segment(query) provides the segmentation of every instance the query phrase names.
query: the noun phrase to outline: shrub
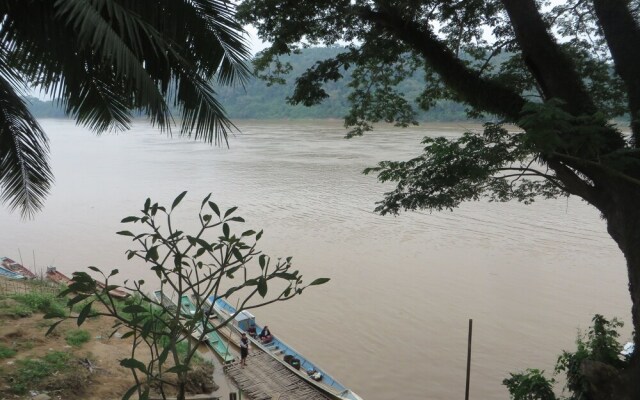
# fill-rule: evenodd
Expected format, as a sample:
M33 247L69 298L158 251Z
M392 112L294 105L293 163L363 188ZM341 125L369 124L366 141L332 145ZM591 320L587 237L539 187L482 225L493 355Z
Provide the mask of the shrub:
M554 379L548 379L544 376L544 372L537 369L528 369L522 373L510 373L511 377L503 380L503 385L507 386L512 400L557 400L553 390Z
M0 344L0 359L3 359L13 357L16 353L17 352L13 349Z
M66 342L70 345L78 347L87 342L91 339L91 335L88 331L79 329L75 329L67 332L65 336Z

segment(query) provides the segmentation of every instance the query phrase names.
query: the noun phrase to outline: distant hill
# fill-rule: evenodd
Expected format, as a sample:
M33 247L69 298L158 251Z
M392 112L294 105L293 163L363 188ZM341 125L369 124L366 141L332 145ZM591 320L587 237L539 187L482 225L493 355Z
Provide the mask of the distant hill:
M286 85L279 85L267 86L266 82L256 78L251 78L244 88L240 87L223 87L218 89L218 98L224 106L229 116L233 119L325 119L329 118L340 119L344 117L349 107L347 100L349 89L345 80L327 84L326 91L331 96L319 105L311 107L299 106L293 106L286 103L286 98L293 93L293 84L295 77L319 60L338 54L343 49L337 48L312 48L304 50L301 54L291 56L287 58L293 68ZM422 113L418 119L424 121L458 121L467 119L463 105L452 102L441 102L427 113ZM42 101L35 98L29 98L30 109L37 118L64 118L64 113L52 101ZM424 85L419 76L404 82L402 89L409 99L415 99Z

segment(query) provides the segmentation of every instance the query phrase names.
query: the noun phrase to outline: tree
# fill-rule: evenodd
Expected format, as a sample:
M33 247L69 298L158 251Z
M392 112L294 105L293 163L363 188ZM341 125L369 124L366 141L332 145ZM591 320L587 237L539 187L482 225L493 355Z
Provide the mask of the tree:
M244 22L255 24L262 39L272 44L256 60L257 70L274 83L289 69L278 57L312 45L345 45L344 52L320 61L297 78L296 89L288 101L312 106L328 96L322 85L342 78L346 69L351 71L351 106L344 123L352 128L348 136L359 135L372 128L372 123L383 121L402 126L416 123L414 109L398 88L405 78L422 70L427 81L417 101L426 110L443 98L466 103L470 115L491 118L483 133L469 132L459 139L424 138L422 154L406 162L384 162L365 172L377 172L380 180L398 183L378 204L377 211L383 214L418 209L452 209L464 201L481 199L533 201L537 196L550 197L576 195L597 208L605 219L609 233L626 257L632 306L635 347L640 348L640 166L640 25L640 2L636 0L568 0L552 7L549 1L523 0L331 0L309 1L273 0L244 0L237 11ZM621 384L612 398L640 398L640 388ZM634 353L630 367L620 373L628 377L640 375L640 352ZM610 120L624 115L630 119L630 134L626 134ZM503 125L508 123L518 127L514 130Z
M169 106L177 107L181 114L180 134L220 144L233 127L215 96L214 84L228 85L244 81L250 72L245 64L250 54L242 35L243 29L234 19L235 9L226 0L156 0L150 1L122 0L5 0L0 5L2 20L0 27L0 199L13 210L20 209L23 216L30 216L41 207L54 179L48 163L48 141L45 133L27 109L24 98L31 86L54 98L70 117L98 133L110 130L125 130L130 126L133 115L145 114L152 124L170 133L174 121Z
M198 216L199 226L196 233L190 235L180 229L172 214L187 193L183 191L173 202L170 209L147 199L139 215L124 218L121 223L139 225L141 232L121 231L117 233L131 238L137 248L126 251L127 259L142 259L158 278L150 289L160 288L159 300L148 294L149 283L140 279L125 281L123 287L113 283L113 277L118 275L119 270L112 270L107 276L95 265L88 268L102 275L104 283L97 281L85 272L75 272L70 286L59 294L63 297L74 293L67 303L71 310L79 304L84 304L79 312L60 319L52 324L47 333L51 333L65 319L76 319L79 327L90 316L102 315L114 318L112 336L119 330L123 339L130 337L133 342L131 356L120 361L120 365L131 370L136 383L122 398L127 399L137 392L139 399L148 399L151 388L157 388L163 399L167 397L165 388L173 382L169 377L176 376L177 399L184 399L188 375L197 347L189 338L194 337L198 343L207 340L226 359L228 347L223 351L224 346L216 332L231 322L232 318L209 320L209 314L213 307L206 302L210 297L219 298L238 297L238 312L293 298L302 293L305 288L326 283L329 278L318 278L308 284L303 283L302 275L293 268L291 257L272 259L256 247L263 233L247 229L235 235L231 227L245 222L243 218L235 214L236 207L221 211L209 194L202 202ZM114 295L114 291L123 291L131 296L123 303ZM140 354L146 352L151 357L147 363L141 361ZM175 294L175 305L164 301ZM44 318L60 318L58 312Z

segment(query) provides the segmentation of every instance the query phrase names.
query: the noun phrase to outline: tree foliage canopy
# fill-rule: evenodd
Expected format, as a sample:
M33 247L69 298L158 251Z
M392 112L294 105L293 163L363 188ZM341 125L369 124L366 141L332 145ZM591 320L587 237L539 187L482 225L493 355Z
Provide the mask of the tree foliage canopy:
M228 2L220 0L175 1L171 0L136 1L132 0L66 0L46 1L7 0L0 5L2 20L0 27L0 178L1 198L12 209L20 208L23 215L30 215L41 207L53 179L47 160L48 150L47 137L20 98L33 86L59 102L67 115L98 133L110 130L124 130L130 126L133 113L142 113L162 130L170 132L173 121L170 105L180 110L181 124L180 133L211 142L222 143L232 126L216 96L214 84L227 85L242 81L250 74L245 62L250 55L242 35L242 27L234 20L235 10Z
M376 170L382 180L399 181L397 190L388 194L377 210L384 212L396 212L400 209L451 207L451 196L442 196L440 201L429 194L455 190L460 200L476 199L482 192L502 201L513 198L529 201L539 192L548 196L556 188L568 193L590 197L590 174L605 171L637 184L638 155L635 150L640 128L637 123L640 101L635 99L636 76L614 61L629 58L634 51L628 47L629 54L612 46L613 36L626 29L638 39L638 2L570 0L552 8L548 2L522 1L333 1L295 2L283 0L247 0L240 5L239 14L245 22L255 24L262 38L273 43L256 60L257 69L269 80L276 82L290 70L280 57L307 46L347 44L345 51L317 63L299 76L291 102L313 106L326 98L325 83L343 78L349 70L352 107L344 123L351 128L349 135L360 135L382 121L402 126L416 123L414 101L423 109L428 109L444 98L466 103L470 116L489 115L494 122L515 124L524 130L510 140L515 157L504 157L502 163L495 160L504 135L496 135L496 124L489 126L483 134L471 133L445 150L451 157L451 169L459 171L479 157L484 161L483 178L475 177L476 186L471 190L456 190L455 185L469 186L469 176L441 181L425 171L442 162L443 147L426 146L424 155L407 163L384 162ZM426 84L417 99L407 98L400 88L402 82L417 72L424 73ZM633 132L628 138L607 121L625 115L631 115ZM471 135L485 146L467 149ZM625 23L618 23L619 13L627 16ZM616 33L607 33L612 24L616 24ZM541 183L539 178L548 178L551 183ZM559 174L568 179L560 183Z
M577 195L598 209L606 221L608 231L626 257L631 297L635 347L640 347L640 153L640 0L567 0L559 3L545 0L327 0L312 1L272 0L244 0L237 10L245 22L255 24L262 39L273 44L259 56L255 67L271 82L277 82L290 68L279 58L306 46L346 44L346 51L315 64L297 78L297 89L289 101L312 106L328 96L325 83L345 78L345 71L350 70L351 109L345 120L350 136L362 134L381 121L403 126L416 123L414 106L401 89L403 80L417 72L424 74L426 83L416 103L426 110L442 98L466 103L470 115L491 118L483 132L469 132L458 138L424 138L422 154L406 162L386 161L364 172L377 172L380 180L398 183L378 204L377 211L387 213L425 208L436 210L455 207L461 202L485 197L502 201L514 199L530 202L537 196ZM604 379L592 381L604 395L597 398L640 399L640 385L634 384L640 371L640 352L634 352L630 369L622 368ZM609 121L623 115L630 117L630 130L628 134Z

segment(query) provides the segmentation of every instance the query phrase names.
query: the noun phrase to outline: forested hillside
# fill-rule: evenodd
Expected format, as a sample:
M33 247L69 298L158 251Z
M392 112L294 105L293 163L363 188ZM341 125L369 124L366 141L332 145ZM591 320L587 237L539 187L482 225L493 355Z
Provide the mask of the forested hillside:
M293 79L318 60L326 58L342 50L339 48L313 48L305 50L300 54L290 56L287 60L294 67L286 84L268 86L266 82L253 77L244 87L229 88L225 87L219 89L219 99L224 106L230 117L236 119L310 119L343 118L347 112L349 87L347 86L348 80L341 80L337 83L328 83L326 92L331 96L321 104L313 107L293 106L287 103L286 98L293 93ZM450 102L442 102L428 112L418 116L418 121L449 121L466 119L463 105ZM53 101L42 101L35 98L29 98L30 108L36 117L43 118L64 118L64 113ZM412 80L404 83L404 92L408 100L414 100L424 86L421 76L417 76Z

